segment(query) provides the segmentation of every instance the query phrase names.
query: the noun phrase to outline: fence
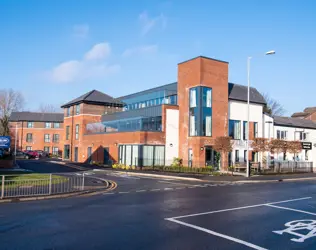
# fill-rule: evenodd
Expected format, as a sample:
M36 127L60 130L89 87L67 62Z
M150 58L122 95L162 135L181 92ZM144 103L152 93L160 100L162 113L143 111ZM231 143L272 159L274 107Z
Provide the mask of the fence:
M270 165L274 172L278 173L295 172L313 172L313 162L294 161L274 161Z
M33 196L38 196L51 195L63 193L68 193L81 191L85 190L85 175L84 173L80 176L55 176L51 174L49 175L43 175L43 177L38 178L34 179L30 177L29 179L20 179L15 176L10 175L6 176L4 175L0 176L0 185L1 189L0 196L1 199L8 198L26 197Z

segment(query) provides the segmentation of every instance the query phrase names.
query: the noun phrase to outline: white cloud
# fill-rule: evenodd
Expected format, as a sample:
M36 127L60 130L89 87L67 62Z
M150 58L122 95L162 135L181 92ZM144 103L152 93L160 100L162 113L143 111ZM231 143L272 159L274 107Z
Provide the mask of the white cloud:
M103 42L105 43L101 43L94 45L92 49L88 51L85 55L85 59L88 60L94 60L103 59L110 55L111 51L109 43Z
M80 25L74 25L73 28L73 34L74 36L84 38L88 36L90 28L88 24L82 24Z
M139 15L139 20L142 26L141 34L144 35L145 35L150 31L157 25L161 25L162 28L165 29L167 24L167 20L165 16L162 14L159 15L159 16L151 18L152 17L149 17L147 12L145 11Z
M80 81L95 78L99 78L104 77L110 74L116 73L120 70L120 66L116 64L110 65L103 60L110 55L110 46L107 42L94 45L91 50L84 54L83 60L72 60L64 62L56 66L51 70L45 73L46 78L53 82L60 83L68 83L76 81Z
M156 45L144 45L146 46L143 46L132 48L127 49L123 52L122 56L124 57L128 57L133 55L148 54L152 54L157 52L158 48L158 46Z

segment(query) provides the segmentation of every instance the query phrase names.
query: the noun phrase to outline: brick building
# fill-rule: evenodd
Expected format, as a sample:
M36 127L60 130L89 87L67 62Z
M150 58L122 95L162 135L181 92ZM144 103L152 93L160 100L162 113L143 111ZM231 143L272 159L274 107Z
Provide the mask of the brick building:
M83 162L97 161L106 164L113 162L119 162L128 165L140 165L144 166L161 165L170 165L174 157L180 157L186 165L195 167L215 164L217 155L213 149L215 138L219 136L230 136L233 140L233 152L225 159L231 164L245 161L247 157L246 153L247 133L247 87L228 82L228 63L210 58L200 56L178 64L178 81L169 84L121 97L115 98L95 90L89 92L63 105L64 112L61 125L62 138L58 147L62 149L64 160ZM250 88L250 140L256 137L276 138L289 129L289 133L294 133L308 131L309 135L308 139L312 146L304 159L312 160L314 153L314 144L316 129L315 123L295 118L272 118L262 112L266 103L263 97L255 88ZM249 152L249 160L257 161L259 156L254 152ZM14 112L11 118L12 126L19 120L14 118L20 114ZM44 135L37 135L41 143L45 142ZM19 138L26 139L24 130L24 134L19 133ZM307 142L307 137L298 137L302 141ZM27 116L23 118L25 124L30 120ZM41 150L46 145L36 144ZM25 149L28 144L22 143L21 148ZM267 133L270 128L272 123L271 133ZM43 127L41 133L46 133ZM39 122L46 122L44 118Z

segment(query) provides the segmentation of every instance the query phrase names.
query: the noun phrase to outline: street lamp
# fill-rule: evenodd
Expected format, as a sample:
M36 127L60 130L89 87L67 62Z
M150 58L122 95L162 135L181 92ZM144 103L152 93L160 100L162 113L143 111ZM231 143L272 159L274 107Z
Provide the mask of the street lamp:
M249 153L249 131L250 109L250 62L252 58L253 57L248 57L247 64L247 76L248 80L247 97L247 162L246 177L249 177L250 175L250 170ZM271 55L275 54L275 51L273 50L266 52L265 55Z

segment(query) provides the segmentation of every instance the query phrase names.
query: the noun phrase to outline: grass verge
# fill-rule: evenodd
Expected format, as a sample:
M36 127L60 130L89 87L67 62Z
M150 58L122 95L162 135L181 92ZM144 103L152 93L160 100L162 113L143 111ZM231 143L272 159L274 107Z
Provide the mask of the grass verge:
M5 187L7 188L11 188L27 186L48 186L50 181L50 176L51 175L47 174L26 173L22 174L15 174L5 175ZM68 178L61 176L56 175L52 175L52 184L58 184L63 183L68 181ZM2 177L0 180L0 184L2 184Z

